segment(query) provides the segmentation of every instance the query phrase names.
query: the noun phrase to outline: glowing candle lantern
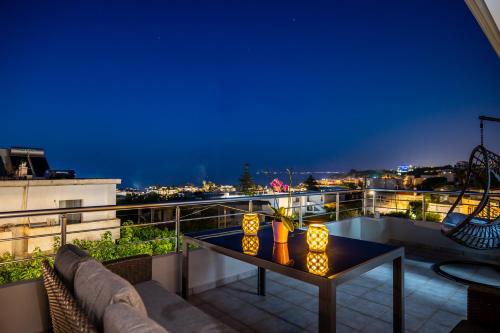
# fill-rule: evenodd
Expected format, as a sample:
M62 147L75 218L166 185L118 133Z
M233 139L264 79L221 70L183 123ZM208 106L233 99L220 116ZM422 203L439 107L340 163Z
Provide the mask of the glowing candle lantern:
M329 271L328 261L328 257L326 253L324 252L308 252L307 257L307 267L309 272L316 275L323 276Z
M310 224L307 233L307 241L310 251L322 252L326 250L326 247L328 243L329 235L328 229L325 225L321 224Z
M259 248L259 237L257 236L245 235L242 240L242 245L243 253L249 255L253 256L257 255Z
M244 215L242 223L242 228L245 235L257 235L258 229L259 231L259 226L260 224L258 215L255 213L246 213L248 214L244 214Z

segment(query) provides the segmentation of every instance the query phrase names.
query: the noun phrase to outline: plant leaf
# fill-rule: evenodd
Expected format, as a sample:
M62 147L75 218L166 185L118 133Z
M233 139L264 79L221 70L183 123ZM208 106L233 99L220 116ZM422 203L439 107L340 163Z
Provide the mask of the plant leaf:
M280 217L281 216L285 216L286 214L285 208L284 207L280 207L279 210Z
M284 225L288 230L288 231L292 232L294 231L294 227L293 220L292 221L289 217L283 216L282 215L281 220Z

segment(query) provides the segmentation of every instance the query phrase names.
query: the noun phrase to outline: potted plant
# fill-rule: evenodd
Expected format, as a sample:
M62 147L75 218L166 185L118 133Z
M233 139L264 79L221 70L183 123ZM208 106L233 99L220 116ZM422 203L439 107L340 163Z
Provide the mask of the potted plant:
M274 218L272 222L273 236L274 242L279 243L287 243L288 239L288 233L294 231L291 190L292 180L292 172L287 168L287 172L289 176L290 184L288 185L285 184L277 178L273 179L270 184L272 190L275 195L274 200L274 207L270 205ZM280 205L277 197L277 193L288 192L288 198L286 207Z

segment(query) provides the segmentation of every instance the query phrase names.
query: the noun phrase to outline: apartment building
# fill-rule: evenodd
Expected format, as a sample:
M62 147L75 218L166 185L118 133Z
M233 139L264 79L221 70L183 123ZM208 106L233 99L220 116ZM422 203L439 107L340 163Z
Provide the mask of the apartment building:
M0 211L4 212L11 211L110 205L116 205L116 186L121 183L121 179L75 179L72 172L60 172L50 169L43 149L20 148L0 149L0 169L2 173L0 179ZM46 215L29 218L16 218L0 219L0 255L8 252L20 257L30 253L37 247L44 251L51 250L55 240L54 236L43 236L60 233L62 216L56 215ZM120 222L114 211L85 213L67 214L67 241L70 242L76 238L92 240L98 239L109 227L114 239L119 237L119 230ZM7 241L1 241L12 237L20 239ZM35 238L23 239L28 236L39 236ZM86 231L90 229L102 229L98 231Z

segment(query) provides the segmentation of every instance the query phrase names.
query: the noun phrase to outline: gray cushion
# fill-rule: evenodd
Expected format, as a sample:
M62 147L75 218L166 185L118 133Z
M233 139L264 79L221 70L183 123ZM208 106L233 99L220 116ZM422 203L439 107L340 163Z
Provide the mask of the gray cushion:
M88 260L80 264L75 275L74 285L75 287L75 295L81 306L88 315L90 320L98 329L102 328L102 320L105 310L108 305L122 302L127 303L133 307L143 315L147 317L147 313L144 304L136 290L129 282L105 268L102 264L94 260Z
M156 281L147 281L135 285L136 288L143 300L147 310L149 317L169 331L179 333L187 332L192 333L235 333L236 331L230 328L189 303L177 295L166 290Z
M139 333L168 333L165 329L149 318L143 315L126 303L116 303L108 306L105 311L103 319L103 323L104 333L124 333L128 332Z
M60 247L56 255L54 265L55 270L67 288L72 292L74 290L73 286L74 278L78 265L82 262L91 258L86 253L74 245L70 244L65 245Z

